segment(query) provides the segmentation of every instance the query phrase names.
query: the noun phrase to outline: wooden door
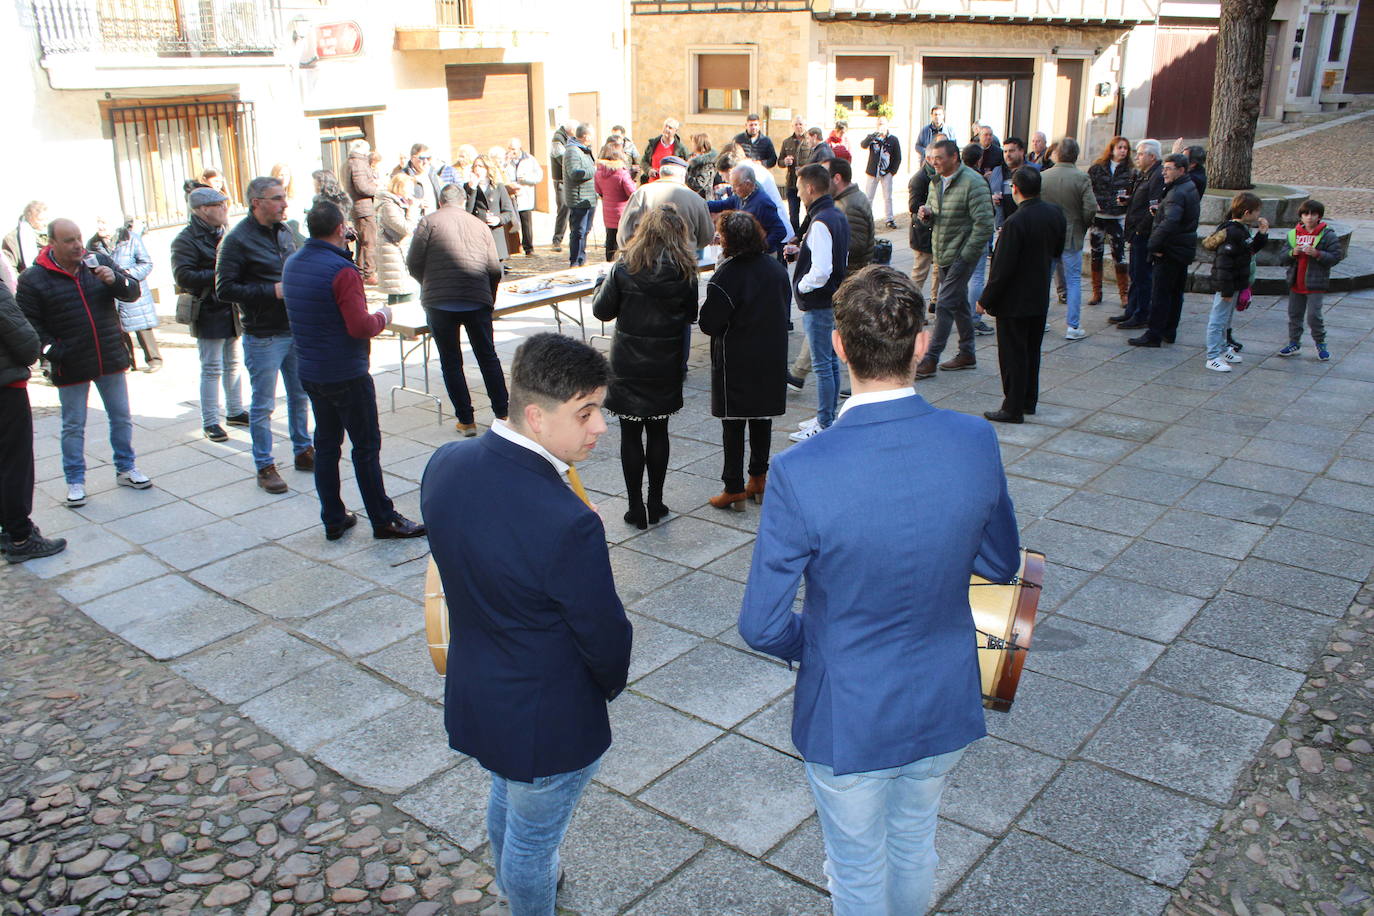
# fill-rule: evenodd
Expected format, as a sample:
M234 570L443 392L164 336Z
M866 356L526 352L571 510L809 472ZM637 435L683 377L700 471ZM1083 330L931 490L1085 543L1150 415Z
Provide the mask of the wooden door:
M1212 86L1214 81L1217 54L1216 27L1178 26L1160 26L1157 31L1155 61L1148 116L1148 134L1157 138L1187 137L1207 137L1210 126Z
M603 139L599 107L599 92L578 92L569 94L569 116L577 122L588 124L592 127L594 139L593 152L597 150Z
M1055 84L1055 110L1052 135L1050 142L1055 142L1064 137L1071 137L1083 141L1080 129L1081 102L1083 93L1085 61L1081 59L1061 59L1057 60L1057 72Z

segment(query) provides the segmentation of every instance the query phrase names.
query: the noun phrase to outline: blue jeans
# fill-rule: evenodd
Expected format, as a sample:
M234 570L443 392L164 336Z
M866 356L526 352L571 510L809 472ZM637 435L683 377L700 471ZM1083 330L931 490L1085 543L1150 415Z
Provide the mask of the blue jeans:
M1063 270L1066 289L1066 325L1075 328L1080 327L1081 313L1081 283L1082 249L1070 250L1066 249L1058 258Z
M110 441L116 473L134 469L135 455L132 443L132 421L125 373L121 371L101 376L93 381L108 417ZM90 382L58 387L62 421L61 436L64 476L68 484L85 484L84 440Z
M1206 355L1208 359L1219 359L1227 348L1227 332L1233 320L1235 296L1223 298L1220 292L1215 292L1206 329Z
M321 519L326 528L342 526L349 514L342 499L339 464L345 432L351 442L355 481L362 496L367 513L374 529L384 527L393 521L396 515L392 501L386 495L380 463L381 437L374 384L370 375L365 374L354 379L328 383L302 382L312 405L315 421L314 445L316 450L314 472L317 493L321 504Z
M968 303L971 320L975 323L983 319L976 312L976 305L980 299L985 285L991 247L991 242L988 248L973 265L968 282Z
M200 398L203 427L219 424L223 415L232 416L243 413L241 395L239 346L237 338L214 339L201 338L197 340L201 367ZM221 415L219 392L223 388L226 414Z
M803 323L812 357L812 368L817 380L817 416L820 429L828 428L834 421L838 403L839 381L839 362L833 350L832 333L834 326L833 310L829 308L814 308L803 313Z
M250 423L253 456L256 468L260 470L274 464L271 414L275 405L277 374L281 374L286 387L289 429L294 454L299 454L312 445L309 430L309 400L299 381L296 356L290 335L263 337L243 334L244 361L248 370L251 390Z
M536 778L531 783L509 780L493 772L487 816L488 832L497 881L509 900L512 916L553 916L559 867L558 850L583 791L599 767L600 759L577 771Z
M594 207L589 206L584 208L569 208L568 212L569 234L569 258L570 266L576 267L585 264L586 258L586 242L591 230L595 211Z
M925 913L929 904L938 857L933 846L938 812L946 777L963 755L962 749L918 760L901 767L836 776L830 766L807 762L806 767L822 828L826 853L825 868L835 916L881 916Z

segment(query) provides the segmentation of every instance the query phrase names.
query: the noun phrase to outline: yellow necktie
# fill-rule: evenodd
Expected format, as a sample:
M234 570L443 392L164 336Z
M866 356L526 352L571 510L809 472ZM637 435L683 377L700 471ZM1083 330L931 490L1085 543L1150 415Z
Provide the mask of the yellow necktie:
M566 472L568 481L571 488L580 499L590 507L592 505L587 493L574 466L569 465Z

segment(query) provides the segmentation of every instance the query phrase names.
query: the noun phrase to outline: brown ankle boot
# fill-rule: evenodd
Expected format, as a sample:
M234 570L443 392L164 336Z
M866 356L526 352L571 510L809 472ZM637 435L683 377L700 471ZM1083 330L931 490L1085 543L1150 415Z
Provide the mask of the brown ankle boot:
M743 492L739 493L722 492L719 495L712 497L708 500L709 504L718 509L730 509L736 511L744 511L744 504L748 498L747 494Z
M1092 296L1087 304L1091 306L1099 305L1102 301L1103 275L1103 270L1101 262L1091 264L1091 274Z
M1129 284L1129 272L1128 267L1124 264L1115 264L1115 276L1121 304L1124 308L1128 302Z
M761 504L766 486L767 474L765 473L761 475L751 475L748 480L745 487L745 494L755 502Z

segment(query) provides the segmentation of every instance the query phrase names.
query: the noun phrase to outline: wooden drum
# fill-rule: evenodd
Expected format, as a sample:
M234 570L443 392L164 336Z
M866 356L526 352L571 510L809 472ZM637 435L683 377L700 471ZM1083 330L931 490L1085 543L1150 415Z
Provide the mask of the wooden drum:
M424 609L426 634L431 660L438 674L445 675L447 654L450 640L448 614L442 582L436 563L431 555L428 564L425 585Z
M969 595L977 636L978 653L984 707L1007 712L1012 705L1032 636L1044 572L1044 554L1023 549L1021 568L1011 584L993 583L976 575L971 577Z

